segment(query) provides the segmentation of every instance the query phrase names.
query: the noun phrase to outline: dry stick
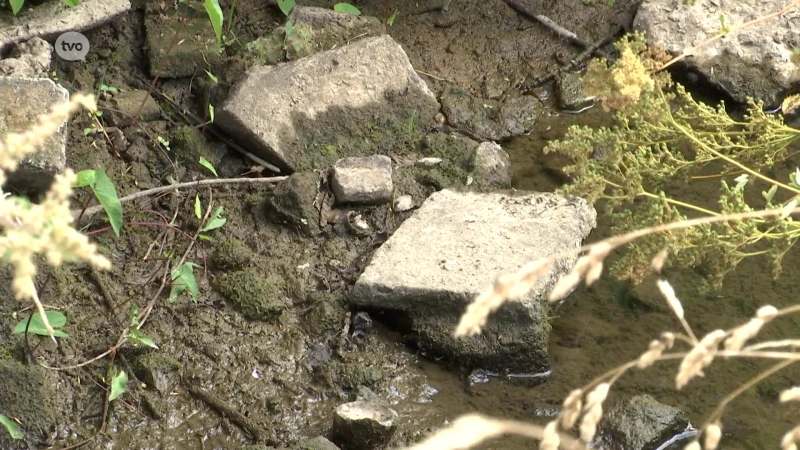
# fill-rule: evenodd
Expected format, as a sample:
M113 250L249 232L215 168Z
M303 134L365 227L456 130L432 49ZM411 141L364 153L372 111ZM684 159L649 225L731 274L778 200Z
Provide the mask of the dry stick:
M660 71L684 59L689 56L692 56L694 52L714 42L731 33L736 32L762 22L784 14L799 5L800 5L800 0L795 0L780 10L770 14L744 23L736 26L730 27L727 31L717 34L695 46L684 49L682 53L667 62L655 71Z
M537 14L515 0L503 0L507 5L520 14L528 19L537 21L548 28L556 34L585 49L591 47L590 43L582 39L574 33L562 27L544 15Z
M224 417L228 417L231 421L238 425L253 437L256 443L270 444L274 444L274 439L271 438L266 430L261 427L253 420L241 413L235 408L216 396L210 392L186 382L184 384L188 392L194 397L200 400L218 412Z
M207 179L189 182L179 183L174 185L162 186L135 193L119 199L120 203L124 203L152 195L184 188L221 184L247 184L270 183L276 183L284 180L288 178L287 176L278 176L280 177L257 178L238 178L216 179ZM88 219L103 211L103 205L97 205L83 210L73 210L72 215L76 218Z

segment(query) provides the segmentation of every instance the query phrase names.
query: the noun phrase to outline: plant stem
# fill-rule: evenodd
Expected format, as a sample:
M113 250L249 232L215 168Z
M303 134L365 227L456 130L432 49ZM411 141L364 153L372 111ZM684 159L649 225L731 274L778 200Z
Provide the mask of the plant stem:
M178 189L211 185L224 184L247 184L270 183L276 183L285 180L288 176L278 176L280 177L257 178L238 178L216 179L207 179L189 182L180 183L167 186L162 186L135 193L119 199L120 203L124 203L145 197L165 192L173 191ZM86 220L103 211L102 205L98 205L82 210L72 210L73 218Z

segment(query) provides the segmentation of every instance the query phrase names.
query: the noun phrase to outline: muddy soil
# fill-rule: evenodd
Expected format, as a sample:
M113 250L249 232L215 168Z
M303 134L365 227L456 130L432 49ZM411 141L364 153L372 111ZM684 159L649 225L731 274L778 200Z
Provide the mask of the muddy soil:
M551 344L553 371L546 381L491 379L488 383L470 384L465 374L403 346L404 336L377 327L356 338L344 331L351 314L346 295L372 252L404 219L378 207L363 212L370 222L383 225L366 237L333 230L313 236L279 222L265 213L271 189L260 184L194 189L126 205L126 225L119 239L99 220L86 229L114 262L114 270L103 274L75 264L53 271L42 266L40 290L43 303L68 312L68 336L56 345L45 339L4 334L0 338L0 364L12 385L36 377L39 388L25 394L19 418L42 437L24 443L0 441L0 448L68 447L91 439L84 448L238 449L253 442L282 447L329 431L333 407L358 396L389 402L403 418L394 445L403 445L467 411L540 422L555 414L565 394L603 371L638 355L661 330L678 327L651 287L638 288L635 298L611 279L575 293L557 312ZM363 13L384 20L397 11L396 22L387 30L404 47L414 66L437 94L452 85L482 96L500 96L527 82L552 72L582 51L496 0L453 0L447 14L435 8L441 2L363 1L356 2ZM100 132L83 133L93 125L86 113L72 120L67 164L75 170L105 168L122 196L153 186L209 177L207 170L193 162L203 155L214 161L221 177L270 175L214 139L195 139L172 105L161 103L163 118L124 130L126 139L152 149L144 155L122 158ZM144 1L137 1L131 13L88 34L92 48L85 63L56 60L52 78L73 91L94 90L101 84L125 90L154 88L201 118L207 113L192 87L193 79L155 80L149 74L144 50ZM751 261L730 277L724 290L710 295L695 293L697 274L682 271L668 274L699 333L745 320L762 303L784 306L793 300L792 273L798 255L789 254L783 278L773 281L764 261ZM628 376L617 388L618 396L646 392L687 412L697 424L725 394L765 365L757 362L739 362L714 370L683 393L672 389L673 366ZM733 448L774 448L798 411L774 408L776 395L798 375L787 371L732 405L725 428ZM533 134L507 142L518 189L553 190L560 184L550 170L560 162L541 157L541 148L573 123L604 124L609 119L598 110L581 115L558 115L552 106ZM609 37L630 22L632 1L606 1L568 0L524 2L591 43ZM184 256L199 225L193 214L196 196L204 207L224 206L227 223L189 250L199 288L197 302L185 294L169 303L163 286L165 262ZM239 46L283 24L283 16L270 2L239 1L230 32ZM112 355L72 369L113 347L134 310L141 311L153 304L144 332L160 347L156 350L127 344ZM106 408L107 385L114 370L125 370L130 377L129 392ZM0 302L0 328L11 330L26 303ZM278 293L290 301L282 305L241 306L263 292ZM509 438L488 443L484 448L532 448L528 440ZM786 334L798 325L787 320L768 330L767 337ZM74 206L93 204L90 193L80 192ZM333 1L300 1L304 5L332 7ZM157 151L159 136L171 142L169 151ZM689 194L707 199L703 186ZM547 85L537 91L543 99L551 94ZM35 363L69 370L39 369ZM603 226L591 239L604 237Z

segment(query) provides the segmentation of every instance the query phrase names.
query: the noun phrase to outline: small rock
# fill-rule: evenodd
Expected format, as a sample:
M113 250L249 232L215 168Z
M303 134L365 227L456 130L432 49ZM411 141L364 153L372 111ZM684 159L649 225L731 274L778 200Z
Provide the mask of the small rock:
M114 107L110 112L111 119L116 126L121 128L129 126L133 124L137 114L139 119L146 122L158 119L160 115L160 107L147 91L143 90L128 90L114 95L113 100Z
M538 121L543 109L541 102L533 96L524 96L511 98L503 102L475 97L464 91L452 88L443 94L441 99L443 111L451 125L459 130L479 139L496 141L530 132Z
M583 81L579 74L571 73L563 73L557 80L559 108L565 111L572 112L580 111L594 104L595 96L587 96L584 91Z
M600 425L600 441L604 443L604 450L649 450L654 449L672 437L686 429L689 423L687 417L681 410L660 403L648 395L639 395L622 402L617 403L605 416Z
M488 99L497 99L501 97L509 85L508 81L501 73L494 71L484 76L483 84L484 96Z
M296 445L291 448L291 450L339 450L339 447L338 447L330 441L324 437L319 436L314 438L306 439L299 441Z
M371 450L384 446L390 441L396 430L399 416L395 411L388 407L373 403L357 401L340 405L336 408L333 429L334 441L344 450Z
M42 114L50 113L54 105L68 101L69 93L51 80L46 78L31 79L25 78L0 77L0 118L0 137L10 132L23 132L28 130ZM62 173L66 165L66 144L67 134L66 127L62 126L58 131L48 138L38 151L24 158L14 172L8 175L7 181L12 188L28 193L41 192L48 190L56 174Z
M46 77L51 63L53 47L46 41L38 37L34 37L28 41L18 44L15 49L16 54L0 61L0 75L35 78L38 77Z
M356 337L361 336L365 336L372 327L374 323L368 313L362 311L354 315L351 321L352 336Z
M379 155L374 156L345 158L336 162L331 171L331 188L336 198L338 203L382 204L391 200L393 191L392 176L392 165L390 157Z
M512 175L511 170L511 163L509 155L497 144L493 142L482 142L475 150L472 161L473 171L473 181L479 185L482 186L504 189L510 188Z
M413 209L415 206L415 204L412 196L408 195L402 195L404 196L397 197L394 202L394 212L404 212Z
M425 157L427 158L423 158L416 160L415 164L425 167L431 167L435 166L439 164L443 161L441 158L429 157Z
M330 360L332 356L332 351L330 347L327 343L323 342L312 345L306 352L306 360L311 368L313 369L320 365L326 361Z
M234 307L249 319L256 320L273 321L285 310L293 305L286 295L286 283L282 277L272 274L266 274L254 269L245 269L235 272L226 273L215 280L215 288L232 303Z
M293 174L287 179L279 183L273 190L267 202L268 206L268 212L281 222L287 222L307 234L315 234L319 232L319 212L313 205L319 189L319 176L313 172L299 172Z
M219 269L228 271L231 270L238 270L243 268L250 263L253 257L253 252L244 242L239 239L233 238L229 238L219 243L215 248L211 256L211 262Z

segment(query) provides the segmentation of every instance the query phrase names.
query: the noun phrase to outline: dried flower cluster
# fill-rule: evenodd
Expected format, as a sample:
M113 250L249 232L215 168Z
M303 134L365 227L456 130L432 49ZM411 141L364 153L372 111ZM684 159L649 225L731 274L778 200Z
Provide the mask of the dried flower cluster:
M13 289L17 299L33 300L51 336L53 331L47 321L34 284L36 269L34 258L37 254L43 254L51 264L58 266L64 261L83 260L100 269L110 268L110 262L98 253L96 247L88 241L87 237L73 228L73 217L68 206L75 175L70 169L57 176L42 202L34 204L25 199L0 191L0 225L4 229L0 239L0 253L14 268ZM71 112L83 107L92 110L97 109L93 97L76 94L70 103L57 105L50 114L43 115L35 125L23 133L10 133L0 141L0 186L5 182L5 172L14 171L21 160L38 149L49 137L61 128Z

